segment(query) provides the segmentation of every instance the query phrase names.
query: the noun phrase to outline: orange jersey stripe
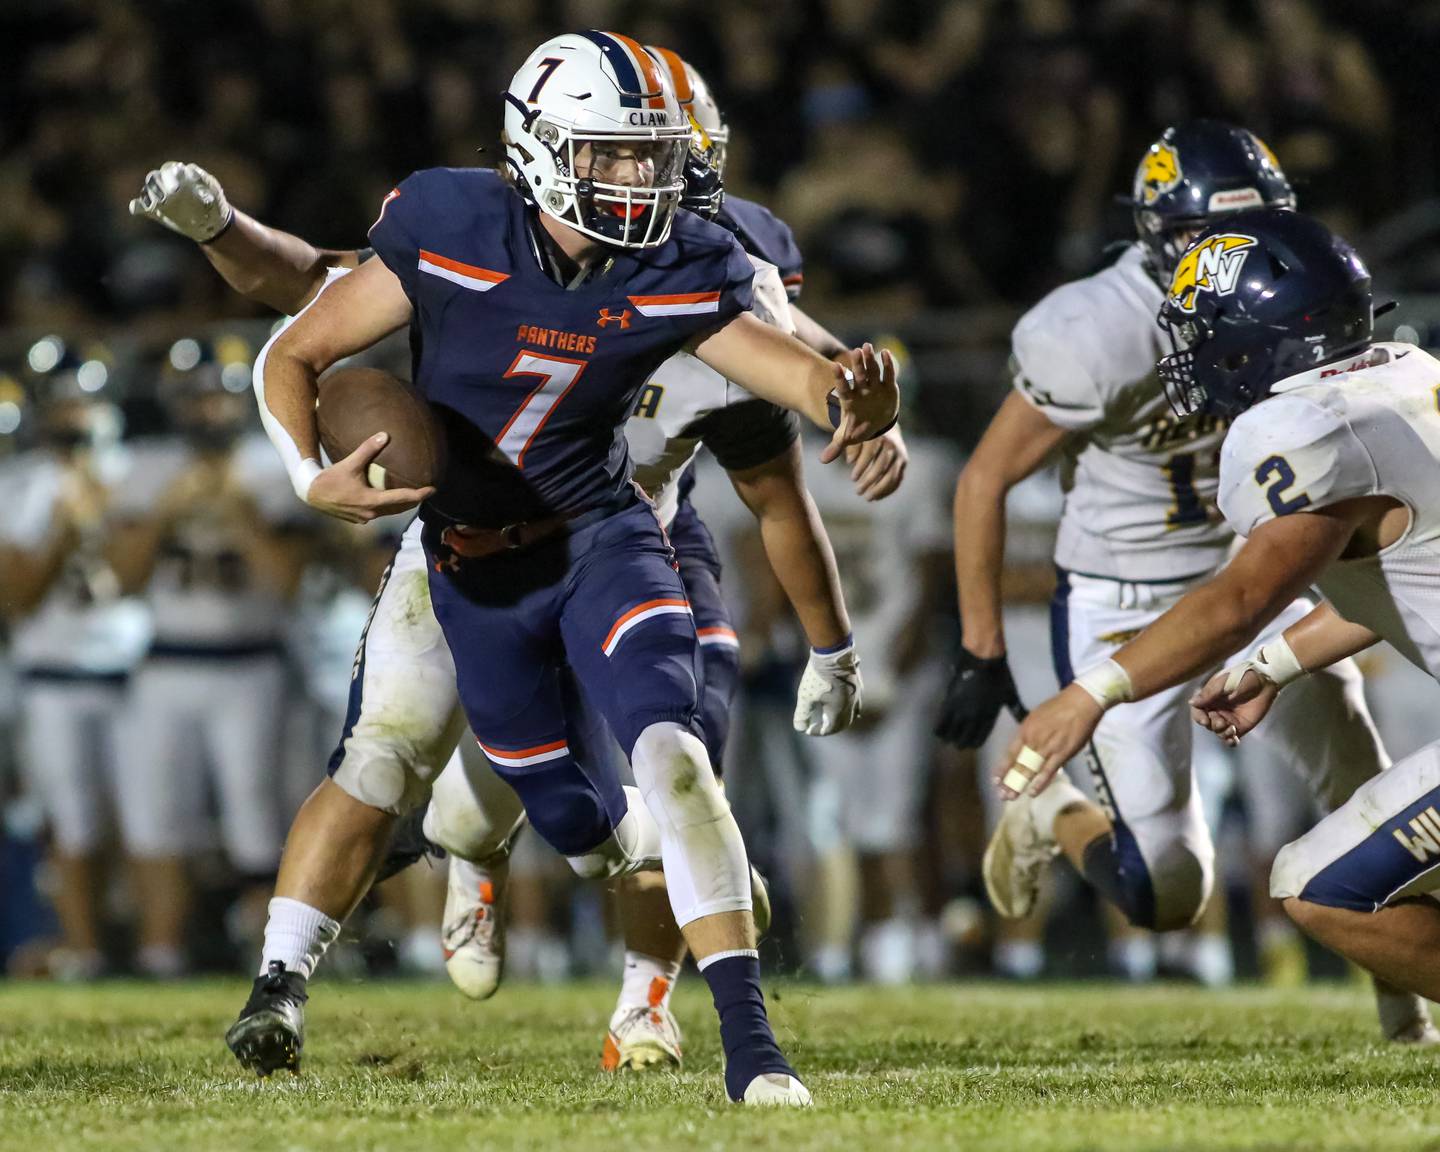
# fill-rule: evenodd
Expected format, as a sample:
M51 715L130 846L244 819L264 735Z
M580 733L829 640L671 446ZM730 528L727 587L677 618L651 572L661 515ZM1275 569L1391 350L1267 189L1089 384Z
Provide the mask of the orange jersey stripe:
M562 739L551 743L524 749L512 750L493 748L477 740L483 750L489 754L504 758L519 758L551 752L563 749L567 746L567 741Z
M494 283L499 283L508 279L508 275L468 264L425 250L420 250L419 258L433 264L459 274Z
M644 306L674 304L694 304L718 302L721 294L719 291L694 293L647 296L628 296L629 301L638 306Z
M731 628L720 626L712 626L697 629L697 635L701 636L712 635L724 635L733 637L737 636L736 632Z
M689 608L688 600L670 598L652 600L636 606L617 619L602 644L602 649L608 647L618 631L632 618L648 610L659 607L676 607Z

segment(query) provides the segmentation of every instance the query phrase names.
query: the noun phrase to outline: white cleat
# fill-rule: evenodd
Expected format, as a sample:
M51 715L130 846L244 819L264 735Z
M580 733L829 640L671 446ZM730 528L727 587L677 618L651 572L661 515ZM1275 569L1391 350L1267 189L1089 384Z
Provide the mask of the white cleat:
M810 1107L812 1103L811 1095L804 1085L794 1076L778 1073L767 1073L755 1077L746 1088L741 1103L747 1106L770 1107Z
M1042 833L1035 824L1033 813L1034 800L1026 794L1003 804L1001 817L985 851L982 869L986 890L995 909L1001 916L1010 919L1021 919L1029 914L1035 903L1041 879L1047 866L1060 850L1052 836Z
M1428 1017L1414 1021L1407 1027L1394 1034L1387 1037L1388 1042L1395 1044L1418 1047L1430 1047L1440 1045L1440 1031Z
M481 1001L493 996L500 984L504 966L504 934L501 912L504 887L508 874L508 857L501 857L481 866L450 854L448 884L442 924L442 940L446 970L453 984L468 998Z
M666 1005L656 1004L650 1006L619 1010L611 1020L602 1053L602 1070L612 1072L660 1067L679 1067L682 1061L681 1032L677 1021Z

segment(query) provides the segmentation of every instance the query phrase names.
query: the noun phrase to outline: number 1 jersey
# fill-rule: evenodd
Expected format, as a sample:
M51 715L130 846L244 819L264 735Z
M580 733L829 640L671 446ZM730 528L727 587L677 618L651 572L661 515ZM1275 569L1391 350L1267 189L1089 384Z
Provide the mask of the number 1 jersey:
M532 211L495 171L483 169L432 169L414 173L387 196L369 237L377 255L399 279L414 308L411 327L414 381L437 411L446 429L451 461L443 485L422 513L489 527L621 503L629 498L630 466L623 429L639 389L657 367L694 337L714 330L751 306L753 267L733 235L687 212L678 212L668 241L652 249L602 251L600 268L575 288L563 288L540 264L538 225Z
M1056 546L1056 563L1076 573L1141 582L1176 581L1205 575L1224 561L1232 536L1215 509L1223 423L1210 416L1174 417L1155 373L1156 360L1170 349L1156 318L1164 294L1144 268L1140 246L1132 244L1114 264L1089 277L1063 285L1045 297L1020 320L1013 333L1011 367L1015 388L1053 423L1076 434L1066 445L1062 469L1065 503Z

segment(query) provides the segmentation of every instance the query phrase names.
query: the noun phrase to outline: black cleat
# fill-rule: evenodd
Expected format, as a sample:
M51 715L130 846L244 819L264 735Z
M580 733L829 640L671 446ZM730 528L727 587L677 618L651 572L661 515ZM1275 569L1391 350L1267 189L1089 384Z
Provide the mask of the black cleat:
M241 1064L263 1077L281 1069L298 1072L304 1039L304 1004L308 998L305 976L287 971L282 961L271 961L267 974L256 979L249 998L236 1021L228 1030L224 1039Z
M427 806L422 803L397 822L391 837L387 853L380 865L373 884L380 884L421 859L428 857L437 860L444 860L446 856L445 850L427 838L423 830L423 821Z

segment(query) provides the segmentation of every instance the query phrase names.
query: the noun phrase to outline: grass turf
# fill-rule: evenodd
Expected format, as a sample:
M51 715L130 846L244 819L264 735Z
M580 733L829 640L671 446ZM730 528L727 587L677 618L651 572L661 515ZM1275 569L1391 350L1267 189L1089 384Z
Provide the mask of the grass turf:
M1018 1150L1186 1148L1440 1149L1440 1053L1380 1046L1368 994L1350 987L1318 986L1295 992L1094 985L1015 988L1000 985L828 990L783 984L767 989L778 1034L815 1094L818 1107L809 1113L750 1112L724 1103L718 1049L705 989L693 978L677 995L677 1011L688 1030L686 1071L609 1077L596 1071L599 1046L613 993L609 986L508 987L486 1005L469 1004L444 985L331 983L321 979L312 990L304 1074L259 1081L236 1066L219 1038L246 992L239 983L212 982L173 987L117 984L88 988L0 985L0 1149L51 1152L60 1149L370 1150L649 1149L919 1149Z

